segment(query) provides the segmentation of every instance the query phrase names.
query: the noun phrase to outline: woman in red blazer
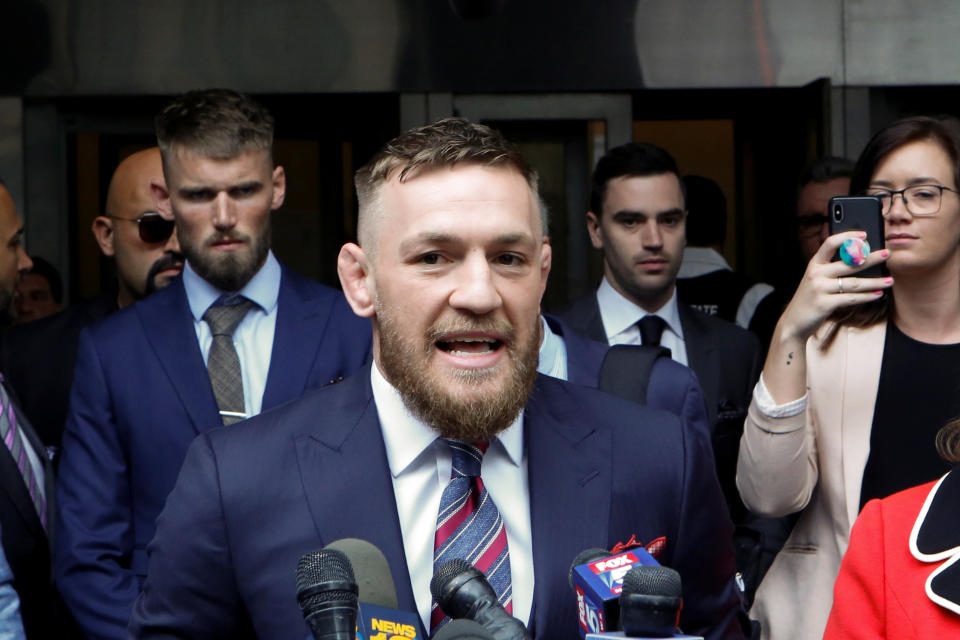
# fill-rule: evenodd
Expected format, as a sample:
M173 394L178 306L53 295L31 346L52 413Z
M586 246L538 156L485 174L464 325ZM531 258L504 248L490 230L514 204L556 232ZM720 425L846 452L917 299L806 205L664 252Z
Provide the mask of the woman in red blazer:
M882 500L872 500L866 505L855 523L834 589L834 602L823 640L960 638L960 467L956 466L938 481L905 490ZM956 420L942 428L937 438L937 447L944 459L956 463L960 462L960 420Z

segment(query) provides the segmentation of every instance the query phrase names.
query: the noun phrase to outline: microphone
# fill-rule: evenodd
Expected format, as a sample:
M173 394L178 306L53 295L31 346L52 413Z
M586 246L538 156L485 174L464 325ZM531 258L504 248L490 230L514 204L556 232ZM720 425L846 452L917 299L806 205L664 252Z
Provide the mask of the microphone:
M703 640L701 636L683 635L676 630L682 605L681 577L675 570L661 566L639 564L629 569L622 581L622 592L620 598L620 621L623 631L592 633L586 634L586 640L604 640L614 638L633 638L637 640L646 640L668 638L674 639Z
M350 562L342 552L326 549L303 555L299 561L296 573L297 583L297 600L314 640L354 640L357 620L357 597L358 589Z
M588 633L600 633L620 628L620 596L623 585L623 578L632 566L639 565L660 565L644 548L636 548L613 555L602 549L588 549L577 555L572 562L569 574L569 581L577 597L578 617L581 638L586 638Z
M389 638L402 638L406 640L422 640L420 633L420 620L417 614L398 610L398 602L394 582L387 559L376 546L365 540L353 538L344 538L330 543L324 548L344 553L352 566L358 587L358 601L357 640L369 640Z
M455 619L442 626L430 640L494 640L494 637L480 624L472 620L462 619Z
M530 640L530 636L521 622L507 612L499 602L496 594L484 575L466 560L455 558L440 565L431 581L431 592L434 600L445 614L451 618L466 618L477 622L492 635L493 640Z

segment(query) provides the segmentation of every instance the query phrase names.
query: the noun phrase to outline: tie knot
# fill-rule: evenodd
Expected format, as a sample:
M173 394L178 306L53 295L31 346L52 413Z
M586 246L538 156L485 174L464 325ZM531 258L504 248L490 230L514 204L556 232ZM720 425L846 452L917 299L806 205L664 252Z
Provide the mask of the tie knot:
M638 322L641 338L641 344L646 345L659 346L661 341L662 333L667 323L662 318L656 315L649 314L641 318Z
M214 336L232 336L237 327L250 309L254 307L255 303L241 296L234 295L228 297L223 295L207 309L203 316L203 320L207 322Z
M452 456L452 463L451 478L458 477L480 477L481 473L481 465L483 456L488 446L488 442L481 442L470 444L453 440L447 440Z

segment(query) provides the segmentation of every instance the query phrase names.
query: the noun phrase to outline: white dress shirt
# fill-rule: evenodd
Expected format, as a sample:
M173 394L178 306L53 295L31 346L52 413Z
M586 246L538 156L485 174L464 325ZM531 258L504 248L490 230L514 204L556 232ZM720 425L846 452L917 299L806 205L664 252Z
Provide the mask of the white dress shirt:
M281 267L271 251L262 267L238 293L258 305L247 313L233 334L233 342L240 362L242 378L245 409L248 417L260 413L270 365L275 331L281 275ZM205 365L208 358L213 339L209 326L203 319L204 312L225 292L218 289L198 275L187 261L184 267L183 280L190 309L194 319L194 325Z
M625 344L630 345L642 345L639 327L635 324L646 315L656 315L663 319L666 324L661 339L661 345L670 349L672 359L684 365L688 365L687 355L682 327L680 321L675 287L668 302L661 308L649 313L622 295L604 278L597 291L597 299L602 321L609 345Z
M376 364L371 369L371 383L384 441L394 489L404 549L417 609L425 628L429 630L432 599L429 586L433 575L433 557L437 518L442 494L451 477L451 456L448 445L436 433L408 411L399 393L384 377ZM513 615L525 623L529 622L534 584L527 461L523 445L522 412L515 422L492 440L482 462L481 475L485 486L498 508L505 526L508 543L513 591Z

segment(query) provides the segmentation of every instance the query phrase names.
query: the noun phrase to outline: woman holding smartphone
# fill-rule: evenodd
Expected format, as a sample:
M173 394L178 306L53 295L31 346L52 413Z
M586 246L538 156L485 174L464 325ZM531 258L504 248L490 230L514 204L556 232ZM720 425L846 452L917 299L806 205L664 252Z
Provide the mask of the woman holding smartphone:
M872 252L858 268L832 259L845 240L865 236L855 230L830 236L811 260L802 281L778 323L748 415L740 448L737 483L746 506L758 514L776 517L802 511L795 528L758 589L751 616L760 621L764 639L821 639L832 602L832 590L853 522L865 502L934 479L949 469L931 447L939 427L960 413L960 395L955 393L960 364L960 125L954 119L919 117L900 120L883 128L871 139L855 166L850 193L876 196L880 199L886 248ZM885 262L890 276L858 277L857 272Z

